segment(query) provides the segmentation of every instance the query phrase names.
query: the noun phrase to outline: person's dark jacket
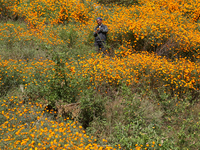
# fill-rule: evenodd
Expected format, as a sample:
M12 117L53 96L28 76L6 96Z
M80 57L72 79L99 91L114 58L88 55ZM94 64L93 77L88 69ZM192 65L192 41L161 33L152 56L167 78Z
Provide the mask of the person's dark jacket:
M100 30L98 32L98 36L97 33L96 32L95 33L94 31L95 43L102 41L105 42L107 39L107 35L108 29L106 25L101 24L101 26L98 25L95 27L95 31L96 31L98 27Z

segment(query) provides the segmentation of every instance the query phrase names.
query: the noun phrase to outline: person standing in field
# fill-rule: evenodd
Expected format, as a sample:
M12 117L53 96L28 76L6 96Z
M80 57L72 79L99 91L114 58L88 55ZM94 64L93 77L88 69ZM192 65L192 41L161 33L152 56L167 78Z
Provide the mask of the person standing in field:
M107 35L108 29L106 25L102 24L102 18L98 17L96 20L98 25L95 27L95 29L94 34L93 34L95 38L95 42L94 44L96 48L96 50L98 53L103 52L105 55L106 53L106 49L105 44L106 46Z

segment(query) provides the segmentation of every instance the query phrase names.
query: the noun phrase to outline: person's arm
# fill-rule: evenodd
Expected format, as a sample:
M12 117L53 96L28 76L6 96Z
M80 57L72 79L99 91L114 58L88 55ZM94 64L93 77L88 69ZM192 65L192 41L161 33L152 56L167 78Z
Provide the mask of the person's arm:
M93 34L95 38L97 36L98 30L97 32L97 27L95 27L95 29L93 30L95 30Z

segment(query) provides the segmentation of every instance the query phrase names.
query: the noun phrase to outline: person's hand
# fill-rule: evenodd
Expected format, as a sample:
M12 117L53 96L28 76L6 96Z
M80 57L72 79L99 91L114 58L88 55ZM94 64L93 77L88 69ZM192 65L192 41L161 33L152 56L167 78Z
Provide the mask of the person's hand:
M97 32L101 29L97 28L98 29L94 32L97 33L99 33Z

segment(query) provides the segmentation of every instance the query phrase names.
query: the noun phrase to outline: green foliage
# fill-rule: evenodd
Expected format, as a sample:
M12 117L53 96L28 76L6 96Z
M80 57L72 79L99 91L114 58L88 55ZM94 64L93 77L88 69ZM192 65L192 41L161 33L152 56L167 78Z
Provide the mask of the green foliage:
M18 21L14 22L15 24L15 26L12 25L13 21L9 21L7 22L8 26L4 26L4 22L0 22L0 26L2 26L1 33L6 36L1 36L0 41L1 46L0 48L0 52L1 58L6 59L16 59L20 60L36 58L43 57L45 56L45 52L43 51L42 50L42 41L38 39L33 35L27 35L20 37L18 37L18 34L23 34L28 31L26 30L27 28L25 23L21 23Z
M10 12L8 8L8 4L1 1L0 4L0 19L4 20L8 20L12 15L12 13Z
M86 41L84 41L84 44L87 45L93 46L94 44L94 40L93 31L90 31L89 35L88 36Z
M59 56L58 54L53 54L55 55L53 58L53 59L56 64L54 70L55 68L55 71L53 75L52 73L52 78L50 78L50 82L48 86L50 87L50 91L46 92L49 93L48 98L49 104L54 107L55 107L55 102L59 100L63 100L64 102L71 103L75 102L77 93L77 89L75 85L73 84L71 87L71 82L74 82L69 78L67 78L66 73L67 72L65 67L65 64Z
M81 96L80 102L81 107L81 111L79 119L83 126L85 128L89 127L90 123L97 118L101 120L103 119L103 114L105 111L105 106L106 98L104 98L100 95L96 94L96 91L93 89L87 89L82 92L80 96Z
M61 30L59 34L60 37L64 42L65 43L69 46L67 47L74 47L72 46L76 45L78 37L78 33L74 30L76 29L70 28L71 29L67 31L65 28Z

